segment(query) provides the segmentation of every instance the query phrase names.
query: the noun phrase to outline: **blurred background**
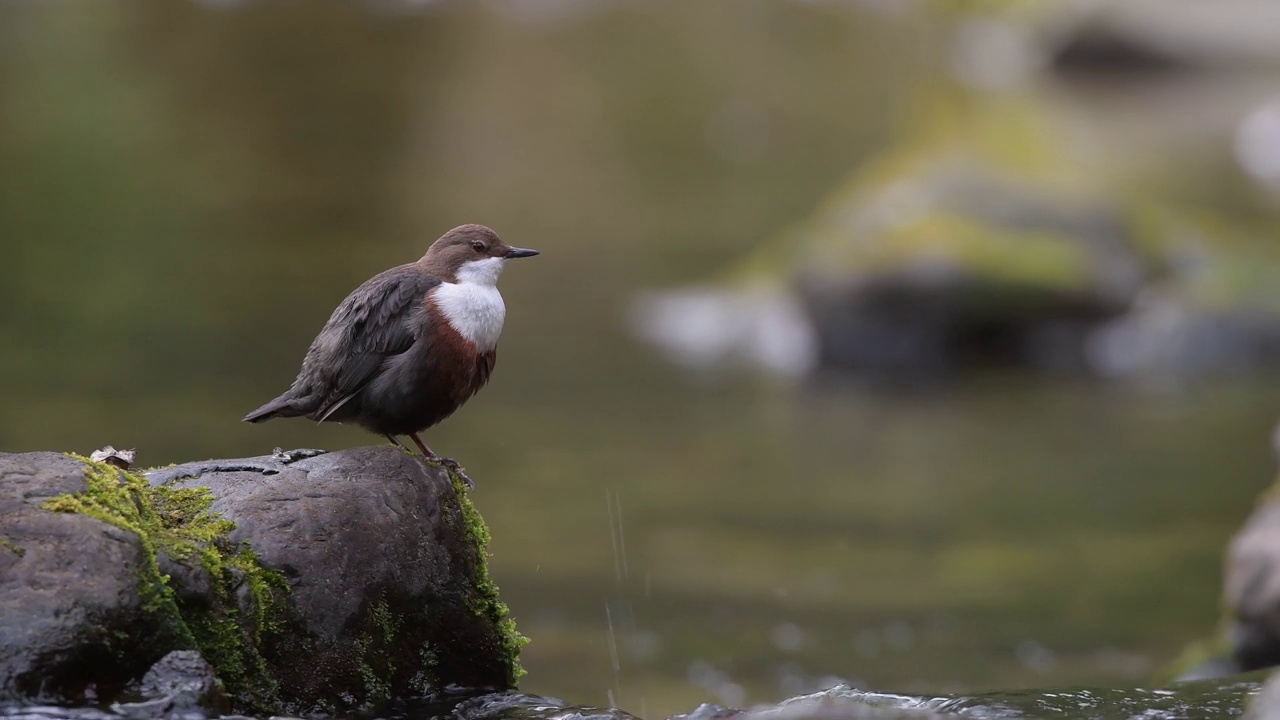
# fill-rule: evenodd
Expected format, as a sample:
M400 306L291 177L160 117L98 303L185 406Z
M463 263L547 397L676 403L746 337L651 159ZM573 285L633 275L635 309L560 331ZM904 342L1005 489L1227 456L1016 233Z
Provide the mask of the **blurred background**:
M1149 682L1189 643L1214 631L1224 545L1275 473L1269 436L1280 401L1280 9L1265 0L1081 2L878 0L540 0L339 2L6 0L0 10L0 445L10 451L137 447L142 465L269 453L275 446L341 448L378 441L358 429L293 420L249 427L238 418L287 387L311 338L344 295L376 271L415 259L448 227L477 221L544 255L508 269L501 284L509 313L495 380L459 414L425 436L433 448L462 460L479 486L473 498L493 530L491 569L526 636L524 690L661 717L705 702L766 702L844 680L872 690L914 692Z

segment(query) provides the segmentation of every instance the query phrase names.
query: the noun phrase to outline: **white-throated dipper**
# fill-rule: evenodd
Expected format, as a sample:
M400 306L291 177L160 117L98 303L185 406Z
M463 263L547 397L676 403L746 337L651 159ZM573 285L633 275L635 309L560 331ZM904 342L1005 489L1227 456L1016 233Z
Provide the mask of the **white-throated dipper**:
M395 436L410 436L426 458L456 467L456 462L436 455L417 434L447 418L486 384L496 363L496 347L505 319L505 304L495 284L508 259L536 256L539 251L509 246L489 227L471 224L453 228L434 242L420 260L384 271L362 284L338 306L310 346L295 381L287 391L243 418L252 424L274 418L303 416L321 422L353 422L403 448Z

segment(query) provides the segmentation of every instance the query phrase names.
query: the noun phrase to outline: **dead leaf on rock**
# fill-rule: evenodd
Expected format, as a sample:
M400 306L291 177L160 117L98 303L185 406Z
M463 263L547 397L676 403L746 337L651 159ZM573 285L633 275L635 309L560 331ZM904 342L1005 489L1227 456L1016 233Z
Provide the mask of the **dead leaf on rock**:
M116 450L112 445L108 445L91 453L90 459L97 462L103 462L123 470L128 470L135 460L136 454L136 449L120 450Z

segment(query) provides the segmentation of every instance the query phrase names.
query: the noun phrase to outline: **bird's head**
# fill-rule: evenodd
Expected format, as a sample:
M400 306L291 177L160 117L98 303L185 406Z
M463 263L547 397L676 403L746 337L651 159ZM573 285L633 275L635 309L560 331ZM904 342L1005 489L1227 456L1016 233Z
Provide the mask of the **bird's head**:
M534 256L540 254L536 250L514 247L507 244L491 229L483 225L469 224L453 228L434 242L420 261L428 271L446 281L487 285L494 285L507 260Z

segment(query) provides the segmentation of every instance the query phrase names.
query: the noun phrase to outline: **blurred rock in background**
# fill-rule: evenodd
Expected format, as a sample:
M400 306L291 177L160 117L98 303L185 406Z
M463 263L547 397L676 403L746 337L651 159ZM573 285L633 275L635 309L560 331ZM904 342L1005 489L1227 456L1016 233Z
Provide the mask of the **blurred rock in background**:
M1171 166L1169 148L1194 143L1224 160L1234 150L1246 176L1257 180L1256 205L1264 207L1280 144L1274 101L1262 104L1248 91L1250 70L1280 64L1274 9L1247 2L1228 20L1209 18L1190 6L1181 15L1162 4L1107 5L1068 3L1034 9L1012 2L1002 12L954 14L941 30L953 47L948 73L921 87L891 148L853 172L810 216L728 268L720 278L698 288L643 295L632 309L636 332L685 364L708 366L735 357L782 375L803 375L822 368L878 380L923 383L969 368L1002 367L1149 381L1227 374L1280 366L1280 247L1270 240L1280 225L1230 207L1240 198L1216 198L1213 177L1225 171L1184 151ZM1156 125L1152 104L1175 100L1188 112ZM1145 125L1132 124L1138 109L1145 114Z

